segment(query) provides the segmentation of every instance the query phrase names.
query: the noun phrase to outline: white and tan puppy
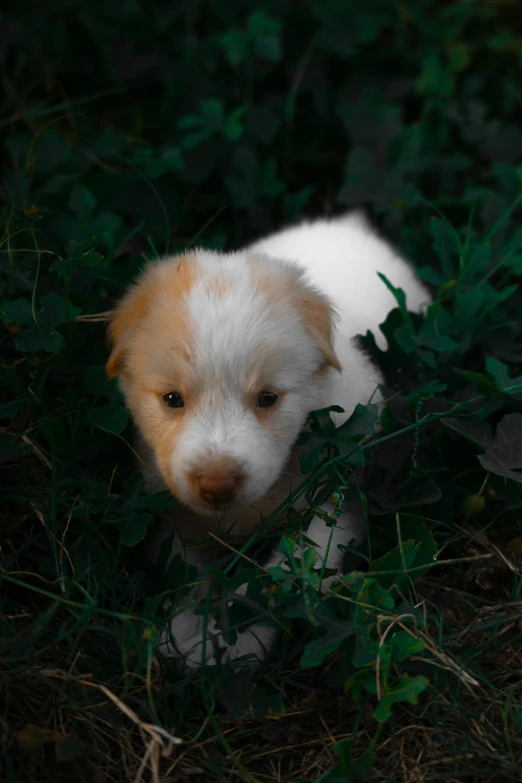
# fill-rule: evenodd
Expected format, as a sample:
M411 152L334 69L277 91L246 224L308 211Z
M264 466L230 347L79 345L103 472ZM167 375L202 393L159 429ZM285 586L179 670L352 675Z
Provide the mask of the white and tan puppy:
M173 511L174 551L199 568L216 556L208 545L185 547L185 539L211 540L208 531L233 529L235 535L249 536L300 481L294 445L310 411L337 404L346 411L334 417L337 425L349 417L358 403L379 402L380 372L357 347L352 338L371 329L380 345L384 339L377 328L397 302L376 273L383 272L393 285L405 290L409 310L418 311L431 299L407 262L374 232L359 212L341 218L305 223L273 235L233 254L198 249L150 263L114 311L109 333L113 348L107 367L109 377L119 376L121 387L140 433L140 450L150 491L167 487L183 505ZM181 653L191 665L215 661L213 643L226 647L211 618L208 623L209 641L202 645L203 621L190 607L175 617L163 651ZM317 545L318 563L328 548L327 568L340 568L343 554L339 547L361 537L359 518L345 512L333 530L316 517L306 533ZM272 628L258 624L239 636L236 646L226 648L224 658L233 659L247 654L262 659L275 634ZM165 525L156 543L171 532ZM268 566L279 560L275 553Z

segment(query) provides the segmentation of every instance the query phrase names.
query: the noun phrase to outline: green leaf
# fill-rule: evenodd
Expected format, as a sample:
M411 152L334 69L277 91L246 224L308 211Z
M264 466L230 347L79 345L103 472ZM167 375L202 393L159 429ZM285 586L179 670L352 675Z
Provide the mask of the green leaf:
M185 164L180 150L176 147L167 147L161 152L160 159L161 163L165 166L166 171L177 172L185 171Z
M406 398L406 404L407 408L410 408L420 400L427 399L425 400L431 399L434 395L447 389L447 385L434 379L422 385L410 393Z
M6 302L0 306L0 319L5 323L10 323L24 325L33 322L33 315L31 303L27 300L22 298L15 300Z
M311 546L304 549L301 556L301 561L302 567L305 571L309 571L314 568L317 560L317 552L314 546Z
M425 564L427 569L417 570L409 576L414 581L424 576L431 566L434 564L438 550L438 548L432 533L428 527L420 518L410 516L400 515L400 532L403 540L414 541L416 545L415 556L412 565L416 568Z
M219 37L219 42L224 51L228 61L231 65L236 66L243 62L247 58L249 46L249 39L246 33L238 28L234 28Z
M85 266L94 266L98 264L103 260L103 256L94 249L94 238L78 242L74 240L69 241L66 249L67 255L65 259L59 258L53 262L50 268L65 279L70 279L78 267Z
M419 695L428 687L429 681L426 677L422 676L411 677L404 673L397 688L390 690L382 697L380 702L374 713L374 718L379 722L385 722L391 717L391 707L398 702L407 702L411 704L417 704Z
M323 450L326 448L326 443L324 438L317 434L304 431L299 435L298 445L303 448L299 457L299 465L302 473L307 474L320 464L324 456Z
M509 266L512 273L517 276L522 275L522 253L514 253L506 259L505 264Z
M496 474L513 480L522 484L522 413L512 413L503 417L497 426L494 440L486 446L486 454L477 457L485 469Z
M387 643L391 648L391 662L398 663L411 656L420 652L425 648L425 644L421 639L417 638L406 631L399 630L392 635L387 637Z
M325 778L323 783L334 783L334 781L342 781L346 783L357 780L367 780L375 760L374 755L370 750L360 754L357 758L353 758L353 742L351 738L347 737L335 743L334 750L340 761L340 765ZM323 779L321 776L320 781L322 783ZM333 777L337 775L338 773L340 777Z
M165 490L164 490L150 494L141 494L136 500L136 508L142 509L159 514L165 511L175 505L176 501L170 491Z
M253 44L254 53L259 57L270 62L276 62L281 59L282 54L281 41L281 31L282 25L280 20L267 14L261 10L256 10L250 16L248 22L248 31Z
M336 427L331 417L331 412L345 412L338 406L333 406L310 413L310 428L312 432L305 431L301 433L298 444L304 448L300 456L300 467L303 473L308 473L319 464L329 449L333 448L346 464L363 465L366 459L363 450L358 445L357 439L365 435L373 434L379 417L378 406L371 403L367 405L357 404L351 417L339 427Z
M128 419L128 412L123 406L113 403L108 405L92 408L87 412L86 417L87 422L96 426L103 430L112 434L120 434L126 428Z
M445 276L436 270L431 267L427 266L422 266L417 269L417 273L419 277L422 281L438 287L442 286L446 281Z
M317 40L320 47L329 53L333 53L343 58L351 57L358 49L361 44L373 42L377 39L380 29L386 22L386 14L377 13L371 8L344 2L344 0L336 0L326 3L322 0L311 3L311 8L313 15L319 22L317 36Z
M132 547L142 541L147 532L148 526L152 519L152 514L148 513L141 513L133 516L130 521L127 521L123 524L118 525L120 532L120 542L126 546Z
M321 637L310 642L305 645L300 661L300 665L304 668L310 668L318 666L322 664L328 655L338 650L341 645L347 638L353 634L354 627L352 621L346 621L345 627L340 627L329 631Z
M433 311L429 311L427 318L424 321L417 335L417 343L430 349L438 353L452 353L458 349L458 344L450 337L446 334L442 333L442 330L451 328L451 321L440 317L446 312L441 311L435 315Z
M77 181L81 176L79 172L73 172L75 173L61 174L55 174L48 179L39 191L40 195L55 194L66 191L69 192L71 184Z
M471 61L471 52L470 47L467 43L461 42L457 42L450 45L447 50L448 56L448 62L452 71L459 72L467 68Z
M95 366L89 367L83 372L84 383L85 387L89 394L96 396L102 396L113 399L119 395L117 383L108 379L104 366Z
M375 673L370 669L366 668L362 668L347 679L344 685L344 693L350 693L355 703L359 702L363 689L372 694L376 695L376 686Z
M504 477L512 479L518 483L522 483L522 413L512 413L503 417L497 426L495 437L491 438L491 431L488 425L480 421L474 420L442 419L445 425L459 432L485 449L485 454L477 456L484 469Z
M378 273L379 278L381 279L393 295L397 302L405 323L412 332L413 329L407 308L406 295L402 289L394 287L384 274Z
M72 277L76 268L76 264L70 260L66 259L59 258L54 261L50 268L52 271L56 271L63 279L68 280Z
M108 248L110 252L114 250L126 230L123 218L119 215L106 211L96 213L98 214L90 220L90 227L93 232L101 243Z
M311 412L309 416L310 429L314 433L326 435L335 433L336 427L330 413L344 413L344 409L336 404L328 407Z
M132 159L134 164L142 167L149 178L155 179L164 175L169 172L174 172L178 173L184 170L185 166L181 152L177 147L168 147L164 149L139 148L135 150Z
M275 197L284 191L284 184L277 174L277 161L273 158L269 158L261 163L256 153L245 146L241 146L236 151L231 173L225 178L225 183L237 206L248 209L265 197Z
M459 238L454 229L448 223L445 219L441 219L433 216L430 222L430 226L432 237L432 245L439 259L441 265L443 276L443 282L446 282L457 276L457 260L454 256L459 256L461 251Z
M408 577L404 570L413 566L419 544L412 540L407 540L383 556L371 562L370 567L370 572L384 572L389 571L395 573L385 574L376 574L375 578L380 582L383 587L388 588L395 584L401 584Z
M517 290L517 286L509 286L497 292L488 282L480 282L459 295L456 301L457 305L457 309L454 319L454 329L459 329L467 333L483 321L488 313L494 310L503 302L510 298Z
M35 353L39 351L59 352L63 345L63 337L54 327L72 321L81 313L81 309L70 304L62 297L52 292L42 297L40 301L41 309L35 313L37 323L32 322L29 327L18 335L15 339L15 346L20 352L29 353ZM19 307L25 319L28 315L27 307Z
M158 615L158 610L162 605L166 594L162 592L156 595L150 596L145 599L143 607L143 617L152 620L156 620Z
M245 107L239 107L227 116L223 125L223 136L230 141L237 141L243 134L243 118L246 111Z
M350 418L339 427L335 433L336 439L352 438L356 436L361 436L373 434L379 418L379 410L377 405L371 403L366 405L357 404Z
M287 593L291 591L297 579L297 574L279 566L274 566L269 569L270 576L273 581L278 583L279 587L283 593Z
M77 316L81 313L81 308L75 307L63 297L51 292L40 299L41 308L38 320L41 325L55 326L74 321Z
M459 286L462 286L464 280L468 284L471 282L479 282L484 275L484 271L490 267L491 263L491 255L492 249L490 243L481 243L475 248L473 252L469 251L459 278Z
M417 93L432 96L438 99L446 99L453 95L455 87L453 76L449 69L445 68L440 56L437 54L429 54L422 59L421 66L421 73L416 80L415 87Z
M23 353L35 353L39 351L46 351L54 353L58 353L63 347L63 338L61 334L53 329L44 332L35 325L31 325L28 329L21 333L15 340L15 346L17 350Z
M457 419L449 417L441 420L444 425L458 432L470 440L485 448L491 440L491 430L489 426L482 421L475 419Z
M73 186L69 199L68 205L71 210L82 217L88 216L95 208L98 202L96 198L86 186L80 183L78 183Z
M381 646L375 632L374 624L368 624L366 617L366 623L358 627L355 634L355 647L352 659L353 666L363 669L374 664L379 654Z
M498 389L503 392L510 395L522 394L522 375L512 378L509 376L508 367L500 361L491 357L486 359L485 367L487 371L494 379Z
M90 266L97 265L103 258L94 248L94 237L91 239L87 239L78 242L73 240L67 244L67 255L69 259L85 266Z
M395 330L394 336L399 347L408 355L413 354L416 350L416 342L414 336L409 328L404 323L400 327Z

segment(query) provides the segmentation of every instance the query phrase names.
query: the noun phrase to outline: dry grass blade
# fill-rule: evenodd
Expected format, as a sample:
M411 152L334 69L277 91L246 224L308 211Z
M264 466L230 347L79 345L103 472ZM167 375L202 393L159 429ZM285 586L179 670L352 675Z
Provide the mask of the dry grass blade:
M162 727L142 721L136 713L117 696L104 685L100 683L96 683L78 676L73 676L69 674L55 670L43 669L42 674L48 677L73 681L88 687L97 689L105 695L131 720L142 730L149 734L155 741L160 743L163 748L165 739L172 746L179 745L183 743L182 739L175 737Z

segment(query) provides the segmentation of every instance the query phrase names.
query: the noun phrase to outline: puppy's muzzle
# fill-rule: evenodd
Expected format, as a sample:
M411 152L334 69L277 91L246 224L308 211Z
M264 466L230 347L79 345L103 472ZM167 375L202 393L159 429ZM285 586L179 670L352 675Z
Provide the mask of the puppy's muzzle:
M205 503L219 508L228 505L234 501L241 485L244 481L244 477L240 470L234 465L227 465L226 467L209 465L194 472L193 477L195 488L200 497Z

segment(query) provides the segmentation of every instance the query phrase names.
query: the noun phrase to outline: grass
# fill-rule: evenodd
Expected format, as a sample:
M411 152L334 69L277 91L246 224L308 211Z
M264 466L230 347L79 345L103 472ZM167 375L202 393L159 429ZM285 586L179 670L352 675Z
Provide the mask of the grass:
M520 181L521 113L518 91L522 30L517 7L498 3L344 3L189 3L56 1L2 9L0 54L2 159L0 230L0 448L1 490L0 777L1 781L285 781L520 781L522 636L521 559L522 382ZM176 560L165 574L147 564L142 545L157 516L176 511L168 494L144 495L132 448L133 431L116 384L105 381L106 313L147 258L199 244L229 249L303 215L330 213L366 204L379 227L411 258L436 299L425 318L409 314L401 291L394 290L398 305L382 326L389 348L380 352L370 333L361 338L387 375L387 405L380 413L383 431L374 435L375 406L360 407L341 430L333 431L327 411L314 413L305 445L302 487L312 506L334 491L364 504L369 535L359 550L347 552L345 581L321 595L308 560L290 561L290 572L264 572L262 554L274 521L283 518L287 553L302 524L287 501L249 542L224 541L221 561L204 575L221 597L248 580L247 602L235 600L222 617L222 600L203 607L234 632L262 613L280 628L275 654L260 671L214 667L191 673L157 653L158 630L164 625L163 596L183 603L187 585L199 577Z

